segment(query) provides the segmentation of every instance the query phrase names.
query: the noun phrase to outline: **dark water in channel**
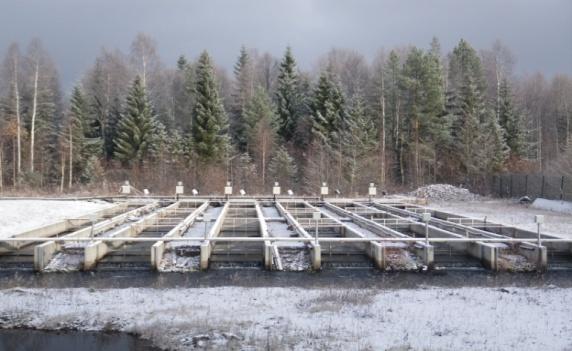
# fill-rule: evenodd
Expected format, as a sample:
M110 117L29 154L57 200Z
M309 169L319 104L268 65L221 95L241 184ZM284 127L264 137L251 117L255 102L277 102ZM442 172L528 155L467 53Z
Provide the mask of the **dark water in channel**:
M157 351L161 349L152 347L150 343L144 340L139 339L131 335L122 333L112 333L69 331L45 331L22 329L10 329L8 330L0 330L0 351Z
M274 272L257 269L222 269L204 272L182 273L158 273L150 271L117 271L60 273L8 272L0 272L0 289L19 287L28 288L73 288L116 289L140 287L161 289L174 288L200 288L226 286L249 287L346 288L411 289L429 286L447 288L470 287L545 287L549 285L565 288L572 288L572 270L550 271L542 274L536 273L496 273L485 270L453 270L418 272L384 272L374 269L339 269L325 270L316 273L308 272Z

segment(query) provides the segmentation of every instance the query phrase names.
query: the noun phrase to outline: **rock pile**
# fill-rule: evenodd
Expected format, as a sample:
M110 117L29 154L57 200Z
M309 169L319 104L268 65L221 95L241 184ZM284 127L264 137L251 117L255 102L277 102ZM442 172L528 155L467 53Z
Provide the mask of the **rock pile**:
M447 184L434 184L422 187L410 193L410 195L420 198L426 198L431 200L440 201L471 201L477 199L478 195L472 193L467 189Z

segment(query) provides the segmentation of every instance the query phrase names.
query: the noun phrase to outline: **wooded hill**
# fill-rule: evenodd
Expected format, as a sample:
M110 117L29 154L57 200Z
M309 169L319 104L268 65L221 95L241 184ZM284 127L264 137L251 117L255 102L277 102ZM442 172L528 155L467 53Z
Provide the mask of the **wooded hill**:
M520 76L514 73L515 56L499 41L489 49L477 51L464 39L449 53L443 53L436 38L425 48L403 47L382 51L370 62L354 50L334 49L319 59L316 71L301 71L295 60L295 48L286 48L282 58L242 47L231 75L217 67L206 51L194 59L181 56L174 67L162 63L154 41L142 33L133 41L129 54L104 49L68 96L62 93L55 64L38 39L31 42L24 53L16 43L9 46L0 75L0 190L7 191L42 189L50 191L115 190L118 183L129 178L135 185L157 191L171 191L178 180L205 193L220 190L227 179L250 193L268 192L274 181L299 193L315 193L322 181L345 194L364 193L370 181L384 188L411 187L434 182L445 182L483 185L490 175L506 171L547 172L557 164L571 163L570 140L572 136L572 78L560 74L548 80L540 73Z

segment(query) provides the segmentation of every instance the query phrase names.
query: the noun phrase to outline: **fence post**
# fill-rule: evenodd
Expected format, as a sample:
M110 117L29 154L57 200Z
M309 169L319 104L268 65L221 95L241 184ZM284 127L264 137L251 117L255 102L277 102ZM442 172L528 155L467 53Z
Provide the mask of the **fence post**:
M503 176L501 175L499 175L499 197L501 198L503 197L502 186L502 182Z
M561 178L560 195L560 200L563 200L564 196L564 184L565 176L562 176Z
M525 177L525 190L524 195L528 195L528 174L526 174Z
M514 174L511 174L510 177L510 198L513 198L514 197L513 188L513 182Z
M541 192L540 197L542 198L544 197L545 183L545 177L543 174L542 176Z

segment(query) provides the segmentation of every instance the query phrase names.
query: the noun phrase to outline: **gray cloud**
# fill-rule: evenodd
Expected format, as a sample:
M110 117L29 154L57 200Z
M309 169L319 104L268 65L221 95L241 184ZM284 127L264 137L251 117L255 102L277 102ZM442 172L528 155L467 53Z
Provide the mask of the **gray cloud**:
M450 50L462 36L478 48L488 48L497 37L510 47L518 59L517 70L521 72L541 71L548 75L559 73L572 74L572 0L484 0L476 1L444 0L379 1L371 0L233 0L196 1L182 0L161 1L145 0L129 1L107 0L2 0L0 11L0 50L4 51L11 41L18 41L23 44L35 36L41 39L57 63L66 87L73 83L92 62L101 47L116 47L126 51L137 32L146 32L157 40L160 54L166 63L173 65L180 53L193 57L204 49L209 50L219 64L231 68L242 44L280 56L286 45L291 45L302 66L308 68L323 54L333 47L355 48L371 59L381 47L389 48L411 44L426 47L434 35L440 39L444 50Z

